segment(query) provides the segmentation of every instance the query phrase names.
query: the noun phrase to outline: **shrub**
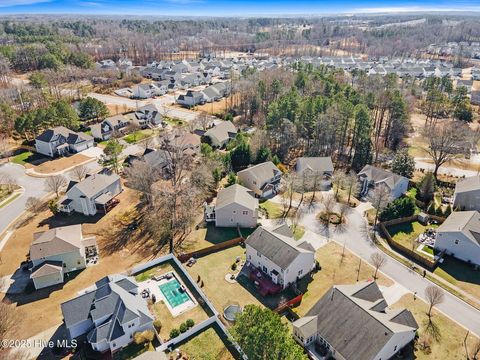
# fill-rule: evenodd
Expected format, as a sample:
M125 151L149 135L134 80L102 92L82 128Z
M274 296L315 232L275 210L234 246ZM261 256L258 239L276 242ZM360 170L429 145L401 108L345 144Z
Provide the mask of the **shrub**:
M435 210L435 215L441 217L445 216L444 215L442 208L442 206L438 206Z
M180 335L180 331L177 329L175 328L171 330L169 336L170 334L170 338L172 338L172 339L179 336Z
M433 215L435 214L435 207L434 202L431 202L427 208L427 213Z
M414 215L416 206L414 200L408 197L403 197L395 200L388 204L386 208L381 212L379 217L380 221L386 221L390 220L404 217L408 217Z
M155 328L157 331L158 332L159 332L162 326L161 321L157 319L157 320L154 321L153 324Z
M231 270L234 271L237 269L237 264L235 263L234 262L231 266Z
M188 329L188 327L186 323L182 323L179 328L179 329L181 333L185 333Z
M451 205L448 205L446 209L445 208L444 216L447 217L452 213L452 209Z
M195 324L194 320L192 319L187 319L186 324L188 327L189 328L193 327Z
M142 332L136 332L134 335L134 342L139 345L140 344L151 343L149 342L153 341L155 335L154 335L153 331L149 330L146 330Z

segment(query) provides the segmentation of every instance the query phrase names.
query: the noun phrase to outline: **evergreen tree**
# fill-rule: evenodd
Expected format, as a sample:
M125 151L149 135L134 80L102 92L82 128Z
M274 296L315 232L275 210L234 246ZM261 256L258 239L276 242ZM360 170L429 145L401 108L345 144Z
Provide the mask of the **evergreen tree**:
M415 162L413 157L408 154L408 149L404 148L396 153L392 162L391 168L392 172L410 179L413 175L415 168Z
M94 120L104 119L109 113L108 109L104 103L94 98L90 97L86 97L80 101L79 106L79 115L82 120L87 120L96 119Z
M418 186L419 194L422 201L426 203L432 201L433 199L436 188L436 181L434 176L432 172L429 172L424 175Z

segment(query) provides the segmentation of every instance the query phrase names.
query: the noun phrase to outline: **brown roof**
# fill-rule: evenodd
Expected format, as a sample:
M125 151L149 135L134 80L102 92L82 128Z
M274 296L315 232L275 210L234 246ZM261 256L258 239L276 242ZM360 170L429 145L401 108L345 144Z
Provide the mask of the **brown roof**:
M33 235L34 239L30 247L30 258L34 260L65 253L71 252L84 246L82 242L83 238L81 225L71 225L52 229L42 232L38 232Z

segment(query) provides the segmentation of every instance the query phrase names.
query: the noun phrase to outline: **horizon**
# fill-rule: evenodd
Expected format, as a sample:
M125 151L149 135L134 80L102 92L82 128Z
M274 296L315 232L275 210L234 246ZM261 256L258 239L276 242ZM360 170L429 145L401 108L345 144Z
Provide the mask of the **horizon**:
M225 0L163 0L155 2L151 0L140 0L134 3L126 0L95 0L91 1L77 0L73 1L55 0L0 0L0 16L5 15L94 15L127 16L188 17L291 17L295 16L300 17L372 15L409 15L430 13L444 14L453 12L457 14L466 13L473 15L480 12L480 6L477 1L467 0L463 1L427 0L420 1L408 0L399 2L390 0L380 1L361 0L363 1L346 0L333 4L326 0L312 2L304 0L293 2L285 0L268 0L262 1L244 0L232 2Z

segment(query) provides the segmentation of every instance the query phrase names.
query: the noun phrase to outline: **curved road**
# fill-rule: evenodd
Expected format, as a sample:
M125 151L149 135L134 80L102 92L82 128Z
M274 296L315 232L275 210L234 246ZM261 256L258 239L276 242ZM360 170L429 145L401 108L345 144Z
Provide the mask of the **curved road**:
M367 262L370 262L370 256L374 253L379 251L370 239L366 233L366 223L361 214L354 210L348 215L347 225L338 231L331 230L328 235L316 219L315 214L319 211L317 210L305 215L300 222L307 229L337 242L342 245L345 244L347 248ZM448 292L444 290L445 296L444 301L439 305L436 308L455 321L478 336L480 335L480 311L471 306ZM387 263L380 269L383 273L413 293L416 292L418 297L424 299L425 289L433 283L423 277L387 255Z

